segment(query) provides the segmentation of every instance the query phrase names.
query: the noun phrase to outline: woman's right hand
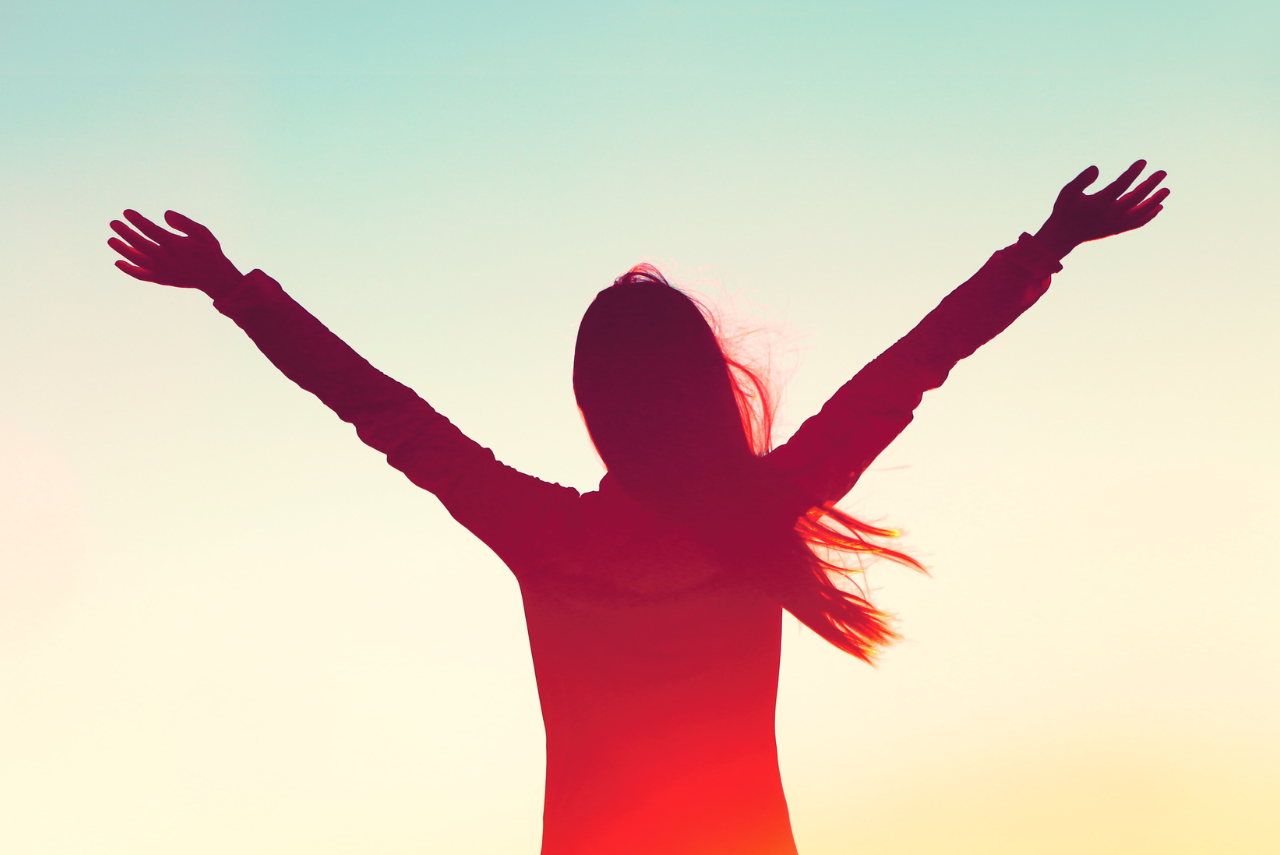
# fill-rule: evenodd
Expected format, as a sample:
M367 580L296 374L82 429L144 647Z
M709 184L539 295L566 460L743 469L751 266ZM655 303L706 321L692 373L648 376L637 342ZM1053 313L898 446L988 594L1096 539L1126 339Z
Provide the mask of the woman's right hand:
M1163 170L1157 171L1131 191L1125 192L1146 166L1145 159L1134 163L1111 184L1094 194L1087 194L1083 191L1099 177L1097 166L1090 166L1063 188L1054 204L1051 215L1036 235L1042 244L1060 258L1082 243L1111 236L1142 227L1159 214L1170 191L1166 187L1151 193L1167 175Z
M219 242L207 228L174 211L165 212L165 223L182 234L163 229L134 210L124 210L123 215L133 227L115 219L109 224L119 237L109 239L108 245L125 259L115 262L118 268L136 279L176 287L197 289L216 299L226 293L242 279L240 272L222 253Z

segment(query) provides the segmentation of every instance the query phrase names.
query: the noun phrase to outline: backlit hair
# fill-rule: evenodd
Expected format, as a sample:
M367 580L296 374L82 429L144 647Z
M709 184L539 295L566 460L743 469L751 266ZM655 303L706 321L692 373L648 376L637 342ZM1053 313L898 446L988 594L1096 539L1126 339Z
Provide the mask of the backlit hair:
M775 401L761 373L727 355L709 310L669 283L656 268L644 263L631 269L598 295L584 315L575 350L574 389L591 437L607 468L629 494L690 527L747 583L755 586L836 647L869 662L878 649L897 638L886 615L875 608L855 578L869 559L884 558L923 571L917 560L880 542L899 533L865 523L829 504L815 507L764 459L770 450Z

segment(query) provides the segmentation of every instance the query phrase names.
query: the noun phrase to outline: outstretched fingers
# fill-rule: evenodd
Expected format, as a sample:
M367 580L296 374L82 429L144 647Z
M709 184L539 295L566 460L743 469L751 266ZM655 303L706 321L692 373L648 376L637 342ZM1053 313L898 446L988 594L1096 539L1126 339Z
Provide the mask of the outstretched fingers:
M1170 194L1171 191L1167 188L1162 188L1153 195L1133 208L1129 213L1131 215L1145 215L1154 210L1162 209L1163 202Z
M112 230L128 245L137 251L145 255L156 255L162 251L162 247L144 237L124 223L118 220L112 220L109 225Z
M131 264L140 267L145 267L153 260L149 256L141 252L118 238L112 238L108 240L108 246L122 256Z
M158 245L166 247L172 246L173 242L179 239L178 236L160 227L138 212L131 209L127 209L122 213L132 226L152 241Z
M1124 213L1123 220L1123 232L1139 228L1148 223L1163 210L1163 202L1170 192L1167 188L1163 188L1149 198Z
M1133 190L1121 197L1116 203L1124 209L1131 209L1142 203L1167 175L1165 171L1161 170L1154 173Z
M122 260L115 261L116 267L125 273L138 280L160 284L164 284L148 270L144 268L134 265Z
M1148 207L1144 206L1142 210L1133 217L1129 226L1129 230L1140 228L1148 223L1158 215L1163 209L1162 205L1157 204Z
M1146 160L1137 160L1112 183L1095 195L1107 201L1113 201L1119 198L1138 176L1146 166Z

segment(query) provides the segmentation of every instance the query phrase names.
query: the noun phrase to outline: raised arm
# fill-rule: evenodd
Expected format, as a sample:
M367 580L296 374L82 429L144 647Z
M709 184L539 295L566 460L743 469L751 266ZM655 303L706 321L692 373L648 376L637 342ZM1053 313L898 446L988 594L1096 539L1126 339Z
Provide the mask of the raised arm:
M490 451L467 437L407 387L382 374L285 293L279 284L258 269L243 276L223 254L218 241L208 229L174 212L166 213L166 223L185 234L172 233L133 211L124 212L130 225L115 220L110 225L119 237L108 242L125 260L115 262L120 269L139 280L199 290L214 298L214 307L237 323L282 374L315 395L345 421L353 425L362 441L386 455L389 462L417 485L436 494L454 517L489 545L518 572L555 547L552 542L565 536L577 509L578 491L537 480L498 463Z
M819 413L805 422L790 440L768 456L816 505L837 501L849 491L866 468L909 423L925 391L941 386L956 363L1004 330L1048 289L1050 276L1061 269L1060 260L1079 244L1142 227L1158 214L1169 191L1165 188L1151 194L1166 175L1157 171L1129 193L1125 193L1146 165L1139 160L1103 190L1091 195L1082 192L1098 177L1097 167L1090 167L1062 189L1047 221L1034 237L1024 233L1016 243L994 254L976 274L949 295L909 333L864 368L828 401Z

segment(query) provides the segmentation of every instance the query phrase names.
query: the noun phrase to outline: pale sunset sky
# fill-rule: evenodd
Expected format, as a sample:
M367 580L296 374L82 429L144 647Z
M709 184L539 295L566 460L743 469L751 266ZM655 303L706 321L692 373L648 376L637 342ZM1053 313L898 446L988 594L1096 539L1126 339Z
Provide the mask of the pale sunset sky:
M170 207L210 226L241 270L261 268L377 366L410 386L509 465L587 491L601 477L569 385L574 332L592 295L641 260L708 298L772 360L784 390L778 441L999 249L1042 224L1061 185L1092 163L1109 179L1138 157L1169 173L1167 209L1147 228L1077 249L1040 304L957 369L845 501L848 511L905 529L901 545L929 565L932 579L884 564L868 574L878 604L898 615L905 639L870 669L787 620L777 722L783 775L801 855L1270 855L1280 850L1279 306L1276 266L1280 227L1280 7L1273 3L616 2L612 3L44 2L0 9L0 853L19 855L516 855L538 851L544 740L518 589L504 565L315 400L286 381L204 296L134 281L114 269L107 222L129 206L157 218Z

